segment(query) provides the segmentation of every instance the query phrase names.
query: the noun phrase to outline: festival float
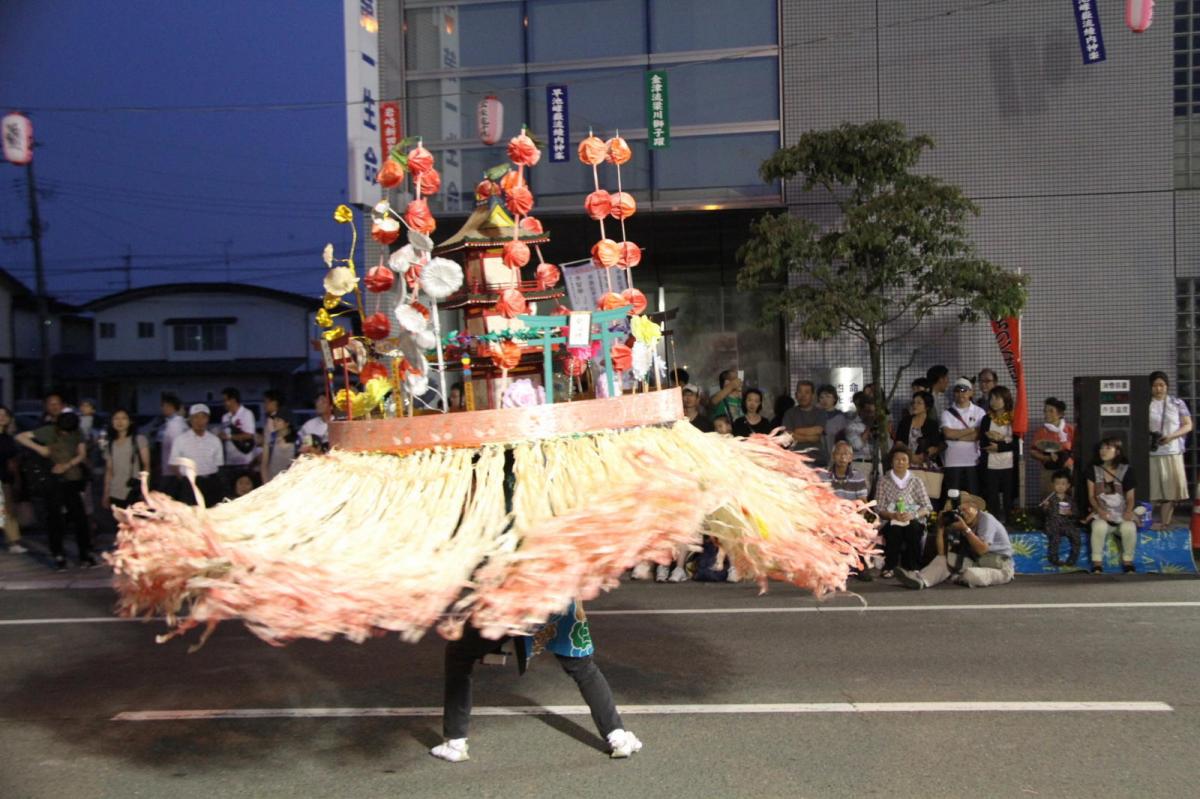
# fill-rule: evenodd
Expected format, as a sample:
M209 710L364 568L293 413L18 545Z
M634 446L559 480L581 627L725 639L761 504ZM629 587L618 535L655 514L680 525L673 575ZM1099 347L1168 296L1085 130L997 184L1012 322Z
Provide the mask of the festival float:
M616 587L622 574L640 561L669 563L680 548L697 548L708 535L727 553L745 579L787 581L821 596L844 588L847 576L874 547L875 531L861 516L862 504L839 500L803 459L766 436L741 439L701 432L684 417L679 387L667 384L661 326L645 315L646 299L636 288L614 291L613 270L634 271L643 255L625 233L637 203L621 189L619 169L632 155L623 138L585 137L577 152L596 184L583 205L601 233L590 255L609 283L596 308L567 308L559 268L541 257L550 237L535 217L527 173L541 158L537 145L524 131L507 144L511 164L489 171L475 190L477 207L460 231L435 246L436 223L426 199L441 188L431 153L418 143L407 152L394 151L378 176L384 187L410 186L412 198L401 213L384 200L370 211L371 235L384 246L407 242L361 276L353 256L359 239L352 209L339 205L333 219L353 228L351 251L344 259L325 247L324 305L316 317L327 367L326 386L339 415L330 425L330 452L300 458L287 471L244 497L210 507L186 505L144 488L145 501L116 514L121 528L111 561L122 616L165 617L172 630L161 642L201 625L203 642L220 621L239 620L269 644L342 636L357 641L392 631L413 642L431 629L454 639L468 622L490 638L528 633L570 604ZM466 410L449 406L449 378L462 383ZM617 193L600 188L600 168L615 171ZM446 309L460 314L457 328L444 331L439 320Z

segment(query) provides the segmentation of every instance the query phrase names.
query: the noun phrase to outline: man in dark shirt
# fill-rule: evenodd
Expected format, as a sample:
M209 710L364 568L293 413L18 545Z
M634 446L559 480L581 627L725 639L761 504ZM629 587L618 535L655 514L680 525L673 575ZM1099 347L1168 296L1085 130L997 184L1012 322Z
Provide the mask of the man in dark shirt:
M824 448L825 426L828 415L827 411L817 406L815 402L815 384L809 380L800 380L797 384L795 397L797 404L783 415L782 424L792 435L794 443L792 449L810 457L814 466L825 466L828 461L828 454Z
M700 395L699 388L693 384L686 384L682 390L682 399L685 415L692 424L703 432L714 432L714 427L712 421L707 414L702 412L700 408Z

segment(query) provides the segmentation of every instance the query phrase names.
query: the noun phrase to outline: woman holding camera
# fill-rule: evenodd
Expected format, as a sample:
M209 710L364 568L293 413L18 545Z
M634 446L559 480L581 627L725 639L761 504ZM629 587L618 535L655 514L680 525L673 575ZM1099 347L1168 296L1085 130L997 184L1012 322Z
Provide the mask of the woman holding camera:
M1163 371L1155 371L1150 375L1151 397L1149 412L1149 425L1152 450L1150 454L1150 501L1160 506L1161 528L1167 528L1172 520L1176 501L1185 500L1189 497L1183 459L1184 439L1193 428L1189 410L1182 400L1168 394L1168 377Z
M983 587L1008 583L1014 578L1013 548L1005 527L996 518L986 511L986 504L981 497L962 491L959 501L959 508L940 513L937 537L937 557L921 571L898 569L896 575L901 584L910 589L922 589L931 587L953 577L956 582L971 587Z
M880 576L886 578L894 576L898 562L906 569L915 570L921 567L921 540L925 530L924 521L932 511L932 506L922 481L910 472L910 452L906 446L897 443L888 454L889 471L879 478L876 489L876 512L885 522L882 532L885 544L884 564Z
M144 435L133 435L131 418L127 410L119 408L111 414L104 456L105 463L104 482L101 504L103 508L125 508L141 497L140 472L150 470L150 457L148 440Z

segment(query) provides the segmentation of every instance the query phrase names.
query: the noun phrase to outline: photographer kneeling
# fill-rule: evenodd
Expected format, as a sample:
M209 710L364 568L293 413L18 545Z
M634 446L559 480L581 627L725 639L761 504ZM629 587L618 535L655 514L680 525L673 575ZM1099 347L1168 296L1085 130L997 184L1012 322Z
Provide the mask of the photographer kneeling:
M1008 583L1014 578L1013 549L1005 527L993 516L986 512L986 504L981 497L962 492L959 510L949 510L939 513L937 539L938 557L920 571L896 570L896 577L906 588L919 589L931 587L951 578L969 587L983 587Z

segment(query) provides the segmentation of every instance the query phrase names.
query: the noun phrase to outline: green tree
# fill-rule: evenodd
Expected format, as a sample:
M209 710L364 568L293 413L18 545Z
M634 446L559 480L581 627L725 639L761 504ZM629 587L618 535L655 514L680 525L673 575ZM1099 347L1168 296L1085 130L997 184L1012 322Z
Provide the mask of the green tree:
M817 341L845 333L862 340L868 349L877 410L876 442L887 442L887 409L903 372L915 359L896 369L890 389L884 392L883 354L888 345L900 345L922 325L943 316L943 309L954 309L962 323L1019 314L1026 297L1023 278L978 256L967 225L980 211L958 187L914 170L924 150L934 145L929 136L909 136L900 122L881 120L803 134L795 145L781 149L763 163L759 172L765 181L799 178L805 191L823 190L840 211L840 218L827 228L785 212L765 215L752 225L750 238L739 251L738 286L746 290L768 284L781 287L770 296L764 314L772 319L782 312L805 339Z

